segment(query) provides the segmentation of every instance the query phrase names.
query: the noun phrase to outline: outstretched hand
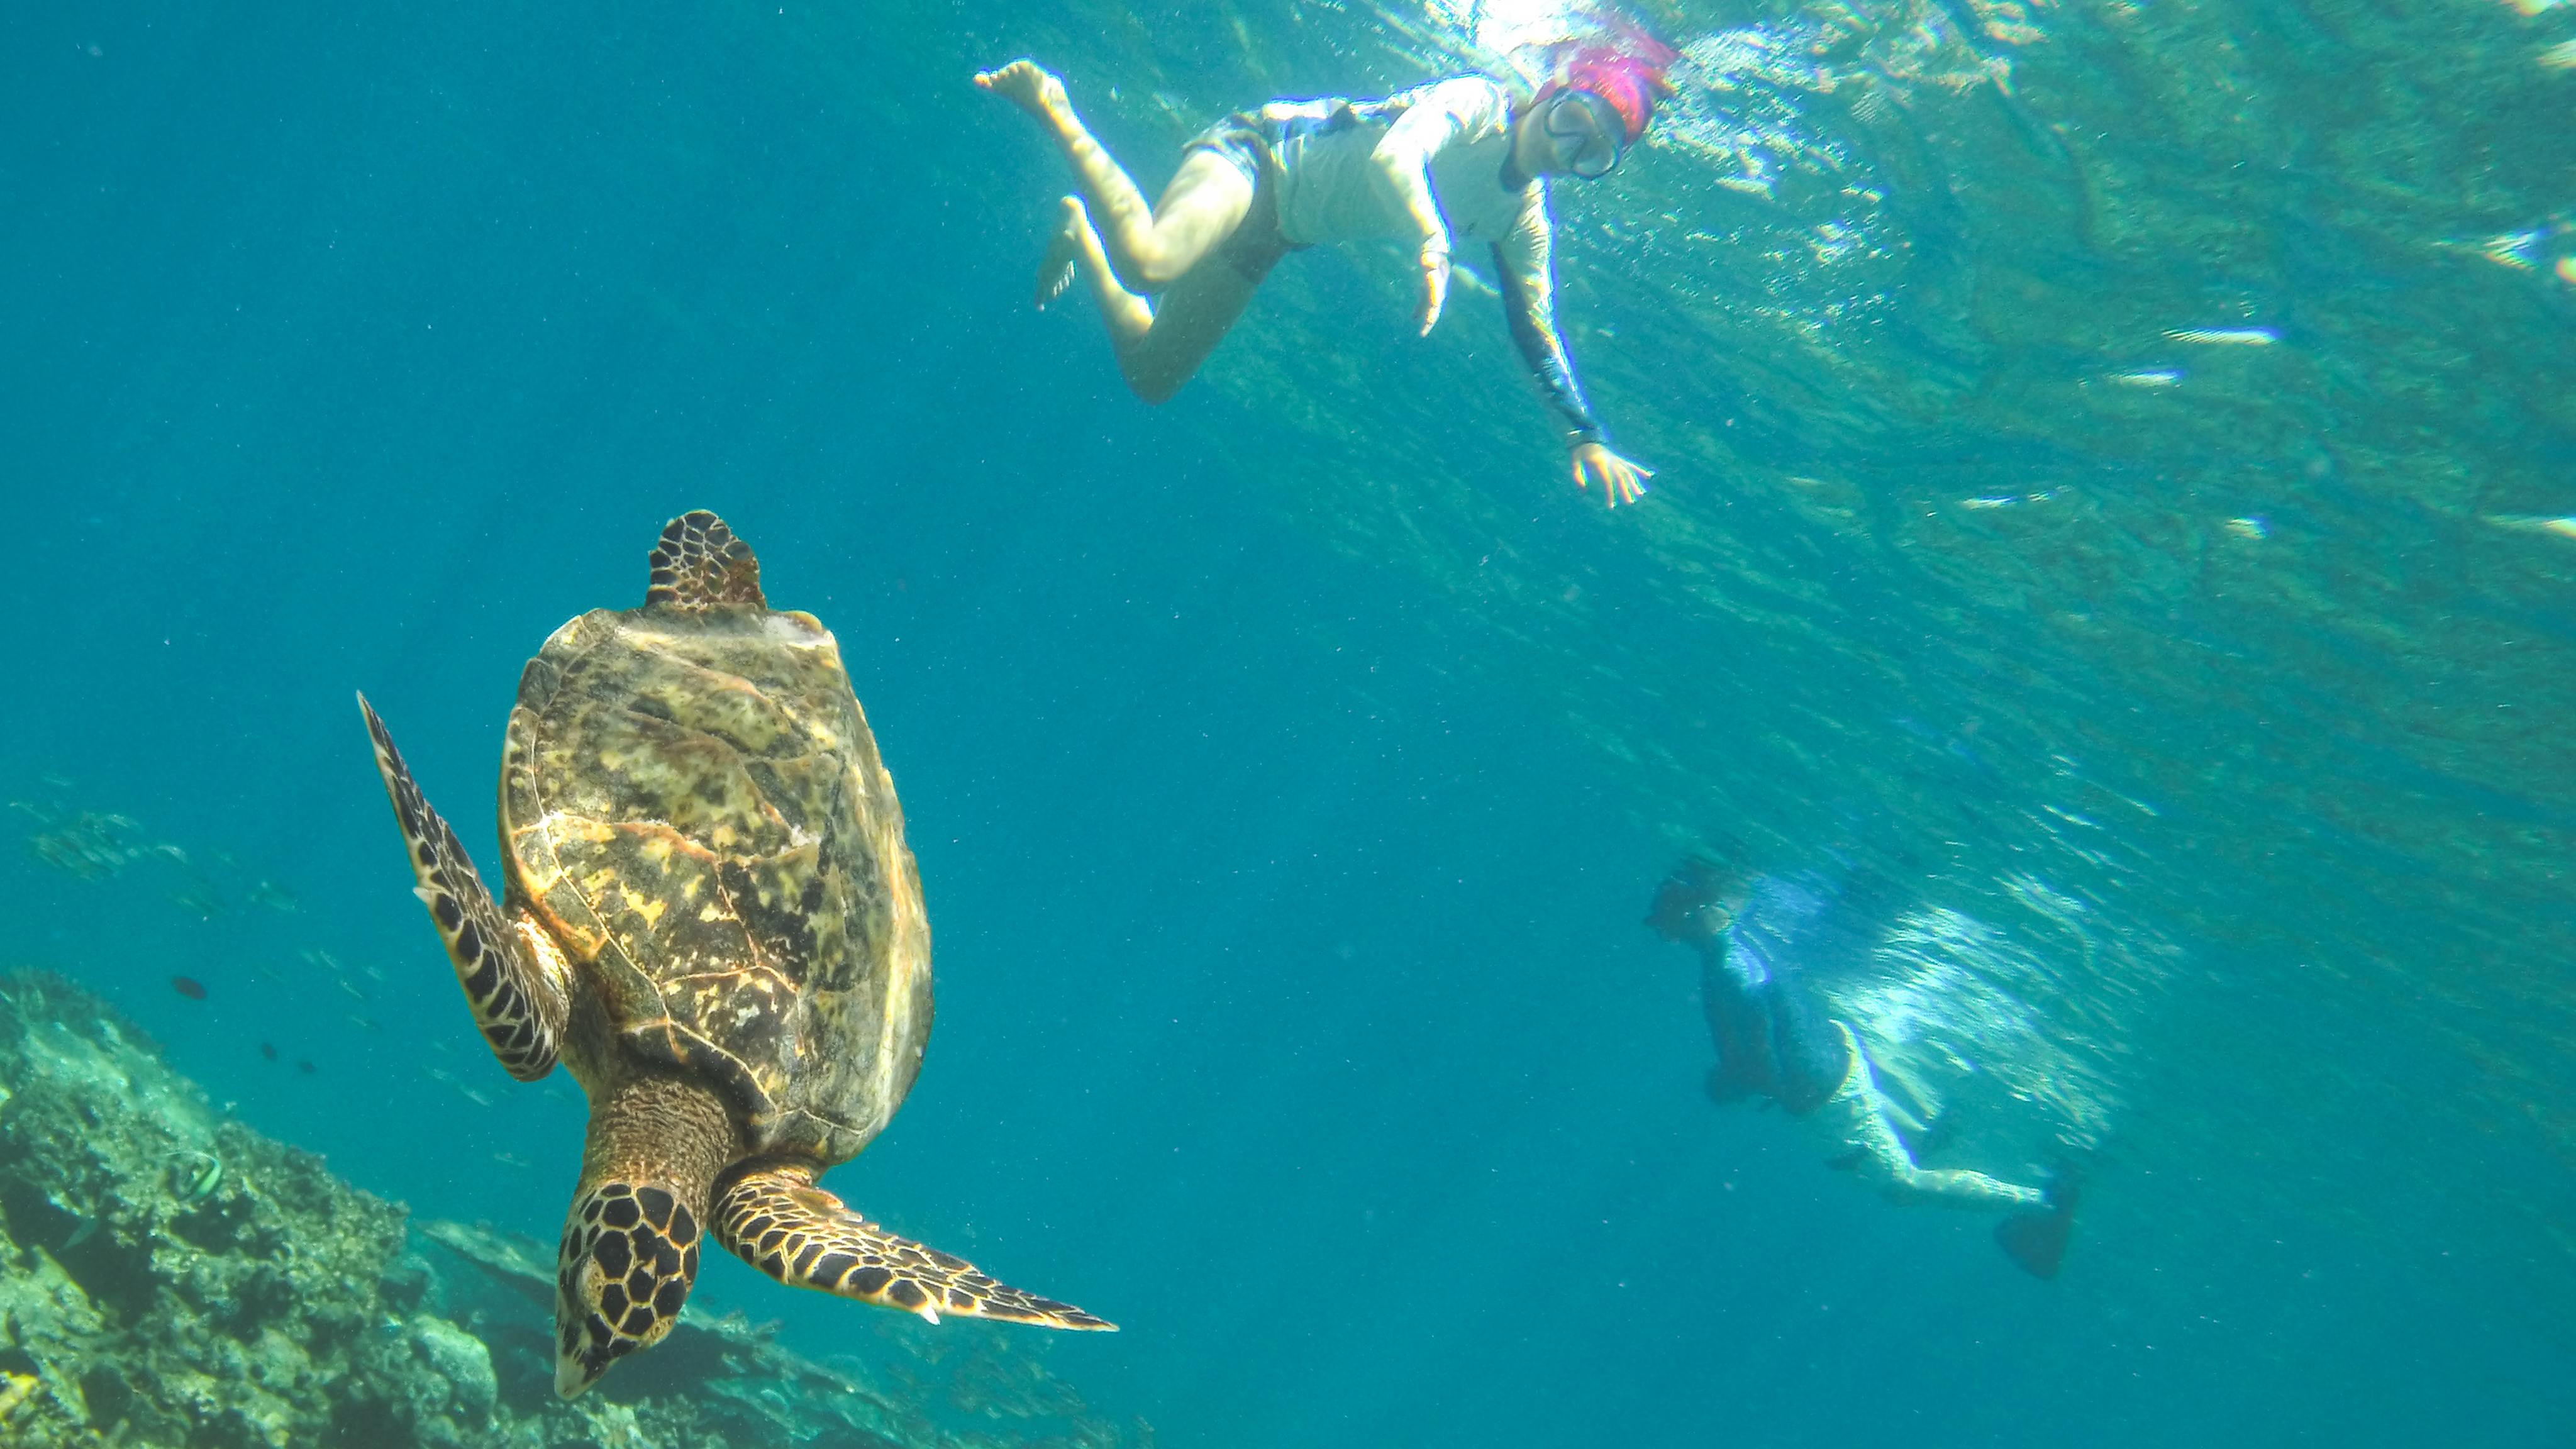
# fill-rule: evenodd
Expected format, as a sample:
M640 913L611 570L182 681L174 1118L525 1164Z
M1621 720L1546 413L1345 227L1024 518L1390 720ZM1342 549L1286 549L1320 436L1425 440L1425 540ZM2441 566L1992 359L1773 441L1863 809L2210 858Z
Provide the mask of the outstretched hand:
M1573 448L1571 456L1572 473L1578 489L1587 489L1597 484L1602 488L1607 506L1613 508L1624 502L1632 504L1640 500L1646 491L1644 480L1653 476L1653 470L1621 457L1599 443L1583 442Z
M1450 253L1446 239L1436 237L1424 243L1419 255L1424 295L1418 319L1420 335L1427 336L1441 315L1449 282L1451 266Z

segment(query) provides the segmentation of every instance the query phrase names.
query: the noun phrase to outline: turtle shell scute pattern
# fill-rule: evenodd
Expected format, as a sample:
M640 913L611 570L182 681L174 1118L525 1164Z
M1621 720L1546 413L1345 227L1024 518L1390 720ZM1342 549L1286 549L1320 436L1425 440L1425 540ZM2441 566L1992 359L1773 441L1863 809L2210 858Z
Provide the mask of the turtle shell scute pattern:
M595 611L562 628L524 672L504 765L503 825L517 885L588 970L609 1024L635 1051L700 1073L735 1099L758 1149L795 1149L827 1163L847 1159L884 1126L915 1078L930 1019L928 930L899 806L830 634L809 616L741 604L694 610Z

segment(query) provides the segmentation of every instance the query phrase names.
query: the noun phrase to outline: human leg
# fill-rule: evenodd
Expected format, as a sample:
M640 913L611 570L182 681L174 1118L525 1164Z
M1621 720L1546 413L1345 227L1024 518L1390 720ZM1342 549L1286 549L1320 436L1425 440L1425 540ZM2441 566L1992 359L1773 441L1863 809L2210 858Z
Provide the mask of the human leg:
M1906 1118L1902 1108L1878 1087L1873 1064L1848 1026L1833 1022L1850 1055L1848 1072L1820 1113L1836 1137L1856 1149L1852 1165L1883 1188L1891 1198L1969 1208L2023 1210L2041 1208L2048 1199L2040 1189L2007 1182L1976 1170L1921 1167L1899 1131Z
M1247 305L1258 283L1230 264L1220 263L1195 268L1178 279L1157 305L1127 290L1116 274L1079 198L1065 197L1063 235L1069 239L1075 262L1101 308L1125 381L1147 403L1165 402L1194 374Z
M1090 132L1073 109L1061 81L1029 60L1019 60L975 77L977 86L1013 101L1048 130L1075 171L1079 187L1090 202L1090 220L1119 271L1145 292L1159 291L1175 282L1240 224L1253 201L1253 180L1228 158L1193 149L1158 201L1150 206L1132 179ZM1061 278L1063 263L1075 260L1060 234L1058 246L1050 249L1050 267L1041 273L1041 293L1046 296L1049 278Z
M2010 1183L1981 1172L1964 1169L1923 1169L1912 1165L1909 1159L1902 1170L1891 1174L1887 1185L1890 1196L1974 1209L1992 1208L2023 1209L2043 1207L2045 1195L2038 1189Z
M1853 1121L1851 1135L1864 1154L1863 1172L1878 1182L1891 1198L1975 1209L2028 1209L2043 1206L2046 1195L2039 1189L2008 1182L1971 1169L1924 1168L1918 1165L1896 1128L1894 1106L1870 1086L1845 1094Z
M1041 305L1068 284L1076 269L1086 279L1116 348L1121 354L1149 333L1156 315L1147 299L1128 291L1113 270L1082 200L1074 195L1062 198L1060 225L1040 274ZM1060 263L1066 274L1053 293L1048 293L1047 265Z

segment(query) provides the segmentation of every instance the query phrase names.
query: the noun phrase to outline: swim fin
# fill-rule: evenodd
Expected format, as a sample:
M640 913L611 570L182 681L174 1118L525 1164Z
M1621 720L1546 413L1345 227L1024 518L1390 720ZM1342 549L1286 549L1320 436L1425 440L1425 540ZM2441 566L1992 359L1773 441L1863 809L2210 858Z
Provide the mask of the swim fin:
M2018 1266L2036 1278L2051 1281L2058 1273L2070 1236L2080 1185L2072 1169L2062 1169L2048 1190L2046 1207L2015 1213L1996 1226L1994 1237L2001 1250Z

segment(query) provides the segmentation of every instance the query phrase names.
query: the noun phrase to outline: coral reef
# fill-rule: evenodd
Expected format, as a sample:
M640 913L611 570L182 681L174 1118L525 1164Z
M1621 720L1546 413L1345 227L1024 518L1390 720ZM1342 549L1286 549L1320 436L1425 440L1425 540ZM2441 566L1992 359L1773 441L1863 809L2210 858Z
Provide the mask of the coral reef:
M17 1448L442 1449L457 1446L701 1449L790 1443L827 1449L970 1448L1016 1442L1096 1449L1151 1442L1150 1429L1100 1422L1068 1388L994 1335L889 1349L880 1362L811 1363L779 1346L769 1328L692 1311L654 1356L654 1370L565 1403L550 1392L551 1248L528 1240L451 1222L409 1230L406 1209L340 1182L319 1159L268 1139L216 1110L103 1002L56 976L25 972L0 979L0 1442Z

